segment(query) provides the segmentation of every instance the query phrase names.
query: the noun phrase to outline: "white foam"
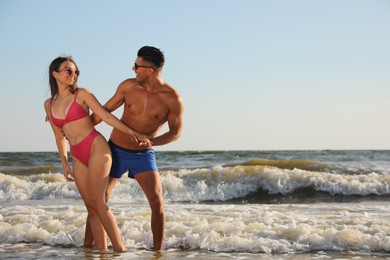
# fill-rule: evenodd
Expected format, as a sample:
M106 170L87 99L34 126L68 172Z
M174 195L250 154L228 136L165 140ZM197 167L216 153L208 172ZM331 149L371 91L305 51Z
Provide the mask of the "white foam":
M357 203L341 204L285 205L230 205L166 204L166 212L165 247L170 248L202 249L220 252L258 252L275 253L304 252L316 250L347 250L380 252L390 250L390 228L388 224L390 217L390 202L370 203L362 204ZM22 241L32 243L42 242L49 245L74 246L82 246L84 236L86 212L85 208L81 203L76 206L69 205L57 206L16 206L4 207L0 209L1 218L0 223L0 243L17 243ZM110 204L123 237L127 246L139 248L152 247L152 241L150 225L150 209L147 203L137 204Z

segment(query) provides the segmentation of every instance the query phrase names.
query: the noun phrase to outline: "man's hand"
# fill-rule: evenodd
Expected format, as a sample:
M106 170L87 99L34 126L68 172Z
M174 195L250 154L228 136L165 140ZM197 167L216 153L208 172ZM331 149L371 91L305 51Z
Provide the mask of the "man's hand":
M135 137L137 141L140 148L151 148L153 145L151 141L147 136L141 135L135 135Z

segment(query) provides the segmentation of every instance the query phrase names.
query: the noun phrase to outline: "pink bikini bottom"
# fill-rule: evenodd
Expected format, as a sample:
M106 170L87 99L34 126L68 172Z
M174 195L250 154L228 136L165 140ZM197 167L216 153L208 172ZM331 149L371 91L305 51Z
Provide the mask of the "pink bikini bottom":
M95 129L89 133L87 137L85 137L82 141L75 145L71 146L70 147L70 154L85 165L88 166L89 159L91 150L92 144L94 140L100 133L96 130Z

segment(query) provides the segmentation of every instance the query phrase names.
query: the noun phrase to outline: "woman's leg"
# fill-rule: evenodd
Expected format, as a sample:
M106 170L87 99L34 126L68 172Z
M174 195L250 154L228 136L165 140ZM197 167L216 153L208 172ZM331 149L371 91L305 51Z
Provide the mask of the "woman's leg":
M84 246L89 247L93 245L93 241L95 240L96 248L101 251L107 251L107 243L106 234L104 230L103 226L93 208L89 204L91 194L89 192L90 186L88 173L88 169L86 166L76 159L73 159L74 176L76 185L87 208L88 214L86 224L86 234L84 242Z
M116 221L106 202L106 194L109 176L112 160L110 149L105 139L100 135L95 138L92 147L89 161L88 174L88 194L89 192L88 206L92 208L98 217L109 237L113 246L115 252L122 252L126 250L123 244ZM94 233L94 234L96 244L98 243ZM91 223L93 225L92 220Z
M95 244L94 241L93 235L90 222L89 214L88 213L86 223L85 236L84 243L84 247L91 247Z
M91 247L95 244L90 224L89 215L87 217L85 234L84 247ZM106 191L106 202L108 203L110 196L116 183L118 179L116 178L109 177L108 186L107 190Z

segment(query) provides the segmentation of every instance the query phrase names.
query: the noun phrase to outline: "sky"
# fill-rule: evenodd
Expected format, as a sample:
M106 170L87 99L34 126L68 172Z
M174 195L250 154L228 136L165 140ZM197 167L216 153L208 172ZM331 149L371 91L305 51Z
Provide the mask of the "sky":
M77 1L27 0L0 0L0 108L2 112L0 128L0 152L57 151L50 124L45 123L44 100L49 97L48 66L54 58L63 55L72 55L82 72L77 83L93 92L102 105L113 95L118 85L125 79L135 77L132 68L138 49L145 45L158 47L164 52L166 59L162 78L181 94L184 104L183 134L176 142L154 148L158 150L301 150L390 149L390 0L299 0L295 1L231 0L159 0L141 1L119 0L112 1L90 0ZM105 137L109 138L111 127L102 122L97 128ZM113 113L120 118L122 110ZM160 133L167 131L166 125Z

